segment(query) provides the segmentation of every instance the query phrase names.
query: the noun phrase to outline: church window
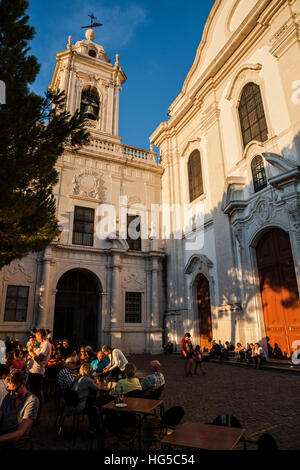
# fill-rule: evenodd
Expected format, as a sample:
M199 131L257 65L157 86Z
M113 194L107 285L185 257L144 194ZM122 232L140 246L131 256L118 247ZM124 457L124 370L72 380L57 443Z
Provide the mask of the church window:
M201 159L199 150L194 150L189 157L188 166L189 187L190 201L191 202L203 194L203 182L202 178Z
M86 114L87 118L91 119L92 120L97 120L99 117L100 102L99 97L97 90L93 87L88 87L84 89L83 89L81 97L81 111Z
M94 230L94 209L79 206L75 206L74 214L73 237L72 243L78 245L93 246Z
M268 131L261 94L259 86L253 83L248 83L244 88L242 94L238 110L239 110L239 115L244 147L246 147L248 143L254 140L261 142L267 141L268 135Z
M8 285L7 288L6 302L5 306L4 321L17 322L22 322L26 321L28 300L29 288L28 286L22 286Z
M125 303L125 322L128 323L141 323L142 320L141 315L141 293L137 292L126 292Z
M141 251L141 220L140 216L132 215L127 215L127 241L130 250Z
M261 156L257 156L252 160L251 165L252 175L253 179L254 191L257 192L261 190L267 186L267 179L264 165L263 160Z

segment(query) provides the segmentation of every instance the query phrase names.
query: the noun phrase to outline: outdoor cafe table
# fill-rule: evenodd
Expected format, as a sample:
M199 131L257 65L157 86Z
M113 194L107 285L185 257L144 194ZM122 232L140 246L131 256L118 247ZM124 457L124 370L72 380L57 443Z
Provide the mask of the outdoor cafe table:
M101 407L104 413L108 411L115 411L123 413L133 413L137 415L138 419L138 447L141 451L141 441L142 421L145 416L149 414L155 409L159 407L163 402L162 400L157 400L141 398L129 397L124 396L124 402L127 406L123 408L117 407L113 401ZM102 445L104 448L104 431L103 433Z
M201 450L233 450L245 433L245 429L199 423L186 422L183 424L178 426L173 433L164 437L161 442L161 446L176 446L186 448L193 448Z

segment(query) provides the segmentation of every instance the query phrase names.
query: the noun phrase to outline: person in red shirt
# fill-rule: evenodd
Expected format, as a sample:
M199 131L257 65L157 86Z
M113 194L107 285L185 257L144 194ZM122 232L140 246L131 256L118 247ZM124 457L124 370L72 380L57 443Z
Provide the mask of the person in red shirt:
M25 362L19 357L20 355L20 351L17 349L16 349L13 354L14 355L14 359L12 363L11 367L20 371L23 371L25 367Z
M191 336L189 332L185 333L184 338L182 339L180 344L181 348L181 352L184 362L184 366L185 376L193 376L192 372L193 360L193 347L191 341Z

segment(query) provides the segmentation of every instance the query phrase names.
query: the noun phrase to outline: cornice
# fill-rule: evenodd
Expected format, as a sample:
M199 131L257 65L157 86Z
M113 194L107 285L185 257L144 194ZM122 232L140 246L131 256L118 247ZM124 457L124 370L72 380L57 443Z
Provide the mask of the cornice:
M296 17L292 17L287 20L275 34L272 38L271 41L273 44L270 50L271 54L278 59L287 51L290 46L297 42L300 42L300 27L299 23L296 19Z

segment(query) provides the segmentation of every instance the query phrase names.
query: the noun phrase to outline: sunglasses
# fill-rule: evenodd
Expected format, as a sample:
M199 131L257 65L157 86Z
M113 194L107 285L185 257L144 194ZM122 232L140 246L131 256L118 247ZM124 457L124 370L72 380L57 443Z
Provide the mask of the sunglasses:
M10 389L7 387L6 386L6 391L9 393L13 394L13 395L17 393L19 389L22 385L23 384L21 384L20 383L18 387L14 389Z

